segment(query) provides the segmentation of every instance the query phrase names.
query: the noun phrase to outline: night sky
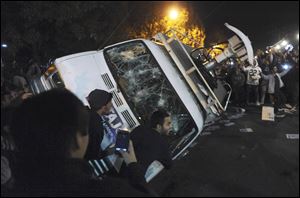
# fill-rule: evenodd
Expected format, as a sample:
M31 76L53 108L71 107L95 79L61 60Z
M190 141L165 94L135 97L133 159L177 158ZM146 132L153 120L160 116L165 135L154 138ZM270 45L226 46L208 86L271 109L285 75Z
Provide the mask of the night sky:
M247 35L252 43L254 50L259 48L263 49L266 47L274 44L286 36L287 40L299 44L295 34L299 33L299 1L239 1L158 1L125 1L121 2L98 2L97 6L101 5L106 8L100 11L96 10L98 15L90 13L79 12L79 16L84 13L84 17L74 20L66 26L70 32L57 30L55 20L51 19L40 25L30 23L36 20L28 20L30 15L23 17L18 10L19 7L23 9L27 6L25 2L13 3L7 3L12 9L7 11L7 15L13 18L21 18L17 20L7 20L2 16L1 25L5 26L5 22L11 25L11 29L15 29L22 37L8 39L4 36L17 35L15 34L5 34L1 31L1 42L14 42L16 50L23 57L30 56L25 53L30 52L27 48L17 49L21 46L34 45L45 48L37 51L45 52L42 62L49 59L49 56L55 57L78 52L99 48L125 40L132 39L126 32L127 27L137 30L141 27L154 20L158 21L168 14L168 12L174 5L180 8L186 8L189 13L189 23L198 26L204 26L206 35L205 44L206 46L226 41L234 34L223 25L226 22L239 29ZM88 42L81 43L76 36L78 32L89 34L96 31L99 38L97 42L89 37ZM24 28L23 23L18 21L26 21L26 25L32 28L34 32L44 37L39 40L33 38L30 43L26 40L24 35L32 35L28 28ZM80 26L85 27L86 24L92 24L88 30L82 31ZM42 16L35 10L36 17L33 19L43 20ZM55 5L46 9L59 10L54 2L48 5ZM18 38L23 38L21 45L15 42ZM56 34L49 34L52 30ZM44 34L45 29L49 36ZM50 24L48 28L42 28ZM53 46L49 48L48 43ZM66 2L60 5L65 6ZM70 13L75 14L76 10ZM18 6L15 10L13 6ZM46 49L56 49L51 51ZM3 16L7 16L1 12ZM78 28L74 28L76 24Z
M223 24L226 22L236 27L245 33L249 38L253 44L253 49L262 48L268 45L272 45L285 36L296 41L296 35L299 31L299 1L273 1L275 2L257 1L253 2L247 1L240 2L234 1L214 1L212 2L189 2L191 8L195 11L202 22L206 30L207 39L206 40L207 43L216 41L216 39L220 39L223 35L230 33Z
M205 28L206 36L206 46L212 43L225 41L234 34L223 25L226 22L238 28L248 36L252 43L254 49L261 48L274 44L285 36L286 36L296 41L296 35L299 31L299 1L214 1L153 1L151 2L139 2L139 7L132 12L131 16L136 19L146 17L150 18L167 15L167 10L174 6L180 8L187 8L189 13L189 20L196 25L201 22ZM129 3L131 7L135 3Z

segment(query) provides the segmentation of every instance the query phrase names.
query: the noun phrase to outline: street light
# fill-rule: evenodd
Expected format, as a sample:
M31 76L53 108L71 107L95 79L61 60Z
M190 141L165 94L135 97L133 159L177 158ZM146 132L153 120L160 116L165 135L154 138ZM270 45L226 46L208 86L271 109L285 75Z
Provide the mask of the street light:
M3 48L7 48L8 47L7 44L1 44L2 49Z
M171 11L170 9L169 15L170 19L175 20L178 18L179 14L178 10L176 9L172 9Z

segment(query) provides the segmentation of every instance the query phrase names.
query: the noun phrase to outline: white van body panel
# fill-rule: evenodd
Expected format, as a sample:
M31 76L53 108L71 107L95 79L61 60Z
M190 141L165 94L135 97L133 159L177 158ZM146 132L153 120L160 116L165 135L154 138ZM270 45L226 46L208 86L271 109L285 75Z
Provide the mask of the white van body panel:
M78 97L82 100L84 104L88 106L87 97L89 93L95 89L102 89L110 92L115 91L119 92L116 81L114 79L106 62L103 54L103 50L98 51L93 51L76 54L56 59L55 64L65 84L66 88L73 92ZM141 40L146 44L161 67L161 68L186 107L193 118L198 128L199 134L202 130L204 121L201 108L195 100L192 94L187 86L180 77L178 71L174 67L168 58L161 50L158 45L146 40ZM114 88L110 89L106 86L101 76L101 75L107 74L112 82ZM119 111L130 109L127 104L117 109ZM130 42L135 41L135 39L110 46L111 47ZM125 99L119 93L119 97L126 103Z
M88 105L86 98L91 91L95 89L100 89L107 90L105 86L101 81L100 77L101 71L103 74L105 68L101 67L101 65L105 66L105 63L97 63L96 59L101 53L95 51L85 53L81 53L69 56L56 59L55 64L62 78L67 89L71 91L78 97L82 100L85 105Z
M176 67L168 55L163 52L160 46L150 41L141 39L127 41L110 46L102 50L79 53L59 58L55 60L55 65L66 88L72 92L87 106L89 106L87 99L88 94L95 89L101 89L113 93L113 108L112 113L122 121L117 124L116 128L126 128L130 130L140 125L139 118L136 118L126 101L122 93L118 88L117 84L104 57L104 51L115 46L135 41L143 41L143 42L151 52L161 69L172 86L194 121L197 127L196 131L194 130L183 136L178 145L188 140L190 141L173 157L173 160L182 154L199 135L202 131L204 123L203 113L199 103L184 80L180 75ZM164 168L162 166L158 167L150 166L148 171L145 177L148 182ZM111 155L109 159L117 171L121 168L122 160L115 155ZM133 123L131 126L123 112L127 111L131 117ZM102 141L101 146L105 145L105 141ZM191 139L190 139L191 135L195 136Z

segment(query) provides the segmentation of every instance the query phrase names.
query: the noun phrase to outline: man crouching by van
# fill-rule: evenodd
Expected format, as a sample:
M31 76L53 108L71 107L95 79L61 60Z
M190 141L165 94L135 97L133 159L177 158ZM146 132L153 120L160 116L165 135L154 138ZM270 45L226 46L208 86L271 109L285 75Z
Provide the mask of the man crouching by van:
M140 126L134 129L131 133L131 138L133 142L137 159L140 164L141 164L143 168L145 173L147 169L152 162L156 160L160 162L166 169L170 169L172 165L172 161L171 152L168 144L166 139L171 129L171 117L166 111L162 110L158 110L153 113L150 119L149 126Z

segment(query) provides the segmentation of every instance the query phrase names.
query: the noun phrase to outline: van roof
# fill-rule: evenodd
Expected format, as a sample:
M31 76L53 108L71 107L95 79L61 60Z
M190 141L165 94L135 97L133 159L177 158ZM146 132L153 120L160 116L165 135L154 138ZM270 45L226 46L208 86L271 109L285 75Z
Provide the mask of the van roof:
M103 51L103 49L99 50L95 50L91 51L83 52L78 53L65 56L58 58L55 60L55 63L59 63L67 60L70 59L82 56L92 55ZM121 42L117 43L104 47L104 49L113 47L114 46L120 45L121 44L130 42L135 41L149 41L146 39L131 39L133 40L128 40Z
M59 63L67 60L70 59L82 56L92 55L97 53L99 51L86 51L88 52L83 52L70 55L64 56L60 58L57 58L55 61L55 63Z
M113 47L114 46L115 46L126 43L134 41L150 41L147 39L137 38L139 39L134 39L128 40L121 42L117 43L104 47L104 49Z

